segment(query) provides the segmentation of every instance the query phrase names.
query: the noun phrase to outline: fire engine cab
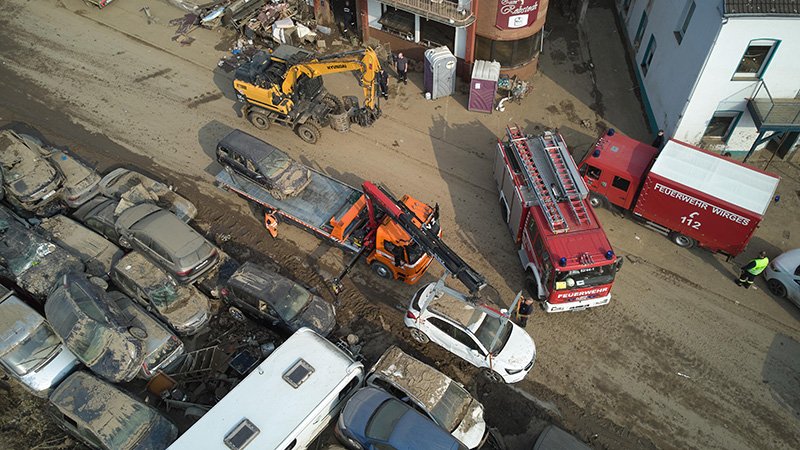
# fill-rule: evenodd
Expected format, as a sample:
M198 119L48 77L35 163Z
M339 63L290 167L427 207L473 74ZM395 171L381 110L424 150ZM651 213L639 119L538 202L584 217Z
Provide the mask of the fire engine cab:
M494 172L499 194L503 217L518 248L518 253L526 273L526 288L530 294L542 302L547 312L578 310L607 304L611 297L610 290L616 274L623 260L616 256L594 212L588 202L588 190L580 176L563 138L556 132L546 131L538 136L525 135L518 126L508 127L506 140L498 140Z

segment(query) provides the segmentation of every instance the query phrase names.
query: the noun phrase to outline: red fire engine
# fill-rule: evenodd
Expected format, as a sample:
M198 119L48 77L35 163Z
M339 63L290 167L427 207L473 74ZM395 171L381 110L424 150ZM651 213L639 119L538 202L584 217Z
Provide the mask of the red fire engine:
M544 304L545 311L552 312L578 310L607 304L610 300L611 285L622 262L615 254L597 218L587 200L588 190L582 179L563 139L558 133L547 131L536 137L524 134L519 127L507 127L507 140L498 141L494 172L499 191L503 216L517 245L520 259L526 271L526 289Z

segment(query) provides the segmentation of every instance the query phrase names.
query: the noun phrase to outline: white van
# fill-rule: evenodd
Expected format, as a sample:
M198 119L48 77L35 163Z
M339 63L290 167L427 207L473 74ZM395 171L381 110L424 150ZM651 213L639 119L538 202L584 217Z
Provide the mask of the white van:
M364 366L338 347L308 328L300 328L177 440L168 449L173 450L217 449L224 450L305 450L336 416L347 400L362 384L364 376Z

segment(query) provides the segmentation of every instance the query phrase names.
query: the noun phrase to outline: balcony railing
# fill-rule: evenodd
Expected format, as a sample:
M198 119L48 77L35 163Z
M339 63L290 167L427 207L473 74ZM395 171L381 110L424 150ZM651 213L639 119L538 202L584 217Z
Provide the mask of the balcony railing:
M800 99L794 98L773 98L765 83L761 81L752 97L748 99L748 108L756 123L758 129L782 130L786 130L790 129L795 130L800 129Z
M456 27L465 27L470 25L475 21L475 17L471 10L471 0L463 0L456 2L446 0L380 0L381 3L406 11L413 13L421 17L429 20L433 20Z

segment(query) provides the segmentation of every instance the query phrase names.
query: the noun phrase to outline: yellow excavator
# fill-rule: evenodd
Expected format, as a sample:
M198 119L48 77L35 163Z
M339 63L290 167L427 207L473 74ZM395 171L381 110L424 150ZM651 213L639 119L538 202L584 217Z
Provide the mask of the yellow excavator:
M274 123L292 128L301 139L313 145L320 137L320 128L330 125L330 114L338 114L348 111L352 120L363 126L370 126L380 115L377 76L382 67L374 50L368 48L322 56L288 45L282 45L272 51L258 51L250 60L237 68L233 85L239 100L243 105L242 113L255 127L264 130ZM322 75L351 71L358 73L365 101L362 108L356 96L347 96L341 99L327 92L323 85Z

